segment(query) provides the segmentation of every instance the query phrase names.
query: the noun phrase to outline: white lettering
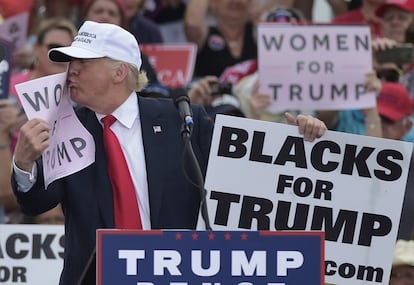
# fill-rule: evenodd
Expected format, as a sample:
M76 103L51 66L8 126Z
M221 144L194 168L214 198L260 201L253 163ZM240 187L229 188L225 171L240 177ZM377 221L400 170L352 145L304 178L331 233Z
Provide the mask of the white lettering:
M178 266L181 262L181 256L179 252L174 250L154 250L154 275L164 275L164 269L167 269L171 275L174 275L181 276L182 274L179 269Z
M247 276L266 276L266 262L267 264L266 255L266 251L254 251L251 256L250 261L248 259L245 251L232 251L232 268L231 270L232 276L240 276L243 274ZM254 273L256 270L256 275Z
M137 264L137 260L140 259L144 259L145 257L145 251L143 250L119 250L118 253L118 258L121 259L126 259L126 274L129 275L137 275L138 266Z
M289 275L287 273L288 269L295 269L300 268L303 264L304 258L302 253L298 251L278 251L277 254L277 275L280 276L285 276Z

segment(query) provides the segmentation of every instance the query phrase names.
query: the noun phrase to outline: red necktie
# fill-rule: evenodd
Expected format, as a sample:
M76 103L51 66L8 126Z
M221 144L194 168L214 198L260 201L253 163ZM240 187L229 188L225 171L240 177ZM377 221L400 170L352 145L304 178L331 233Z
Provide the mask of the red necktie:
M104 125L103 134L103 140L108 162L108 171L113 191L115 222L116 228L123 229L142 229L141 219L138 206L137 197L135 190L125 157L118 140L116 136L110 127L116 120L115 116L108 115L101 119Z

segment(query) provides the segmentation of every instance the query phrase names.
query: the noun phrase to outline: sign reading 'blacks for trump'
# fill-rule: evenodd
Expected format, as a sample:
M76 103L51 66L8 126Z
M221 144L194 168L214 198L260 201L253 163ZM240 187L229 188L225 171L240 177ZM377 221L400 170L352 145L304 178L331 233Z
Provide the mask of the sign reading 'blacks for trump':
M312 142L305 141L296 126L218 115L216 118L205 184L207 191L206 200L211 227L215 230L268 230L273 231L288 230L325 231L326 282L343 285L388 285L391 264L399 222L412 149L412 143L328 131L320 138Z

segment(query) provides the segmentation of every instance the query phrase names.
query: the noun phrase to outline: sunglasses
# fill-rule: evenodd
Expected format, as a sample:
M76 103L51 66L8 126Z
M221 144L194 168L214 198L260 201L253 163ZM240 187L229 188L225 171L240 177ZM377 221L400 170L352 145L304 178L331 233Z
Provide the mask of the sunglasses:
M266 18L266 22L270 22L283 23L290 22L293 20L300 21L300 17L298 16L296 12L293 11L288 9L278 8L267 16Z

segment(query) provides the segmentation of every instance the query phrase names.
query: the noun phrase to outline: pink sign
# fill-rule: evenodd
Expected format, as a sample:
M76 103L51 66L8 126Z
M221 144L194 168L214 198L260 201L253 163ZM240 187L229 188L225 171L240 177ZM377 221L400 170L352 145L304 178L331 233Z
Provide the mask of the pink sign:
M152 44L140 45L141 51L148 56L150 62L156 71L158 79L161 83L168 87L173 88L182 87L186 85L191 81L193 74L197 49L195 44L186 43L184 44Z
M77 118L70 100L66 83L67 72L64 72L35 79L15 85L20 100L28 119L39 118L48 121L50 128L50 142L49 147L42 153L44 177L46 187L55 180L72 174L92 164L95 160L95 146L93 137Z
M273 100L269 111L279 112L285 110L322 110L355 109L366 108L375 106L375 94L366 92L364 84L366 74L372 70L371 39L369 26L301 25L283 25L272 23L260 23L258 29L258 64L260 87L260 92L269 94Z

